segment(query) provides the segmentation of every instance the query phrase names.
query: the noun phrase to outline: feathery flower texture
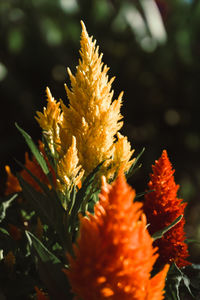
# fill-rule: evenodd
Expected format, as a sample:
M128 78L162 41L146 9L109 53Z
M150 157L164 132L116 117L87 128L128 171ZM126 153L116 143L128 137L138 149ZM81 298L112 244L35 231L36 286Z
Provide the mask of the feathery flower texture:
M81 217L80 235L77 241L77 246L74 244L75 258L69 256L70 269L65 271L70 281L73 290L77 296L84 300L119 299L128 300L156 300L163 299L163 292L168 265L156 275L152 279L150 273L158 256L155 252L157 250L152 245L153 241L146 228L146 218L141 209L142 204L138 202L133 202L135 195L135 191L127 184L122 171L120 171L119 175L111 186L107 184L104 177L99 203L95 204L94 215L88 213L88 217Z
M47 91L47 106L42 113L38 111L36 118L39 124L48 137L54 152L56 150L60 160L64 159L66 164L65 156L68 150L71 145L72 139L76 138L76 145L73 149L75 153L77 150L78 161L75 167L81 171L81 176L76 174L79 181L83 175L87 176L98 164L105 160L104 167L102 171L107 178L112 178L122 164L127 172L134 161L130 159L133 153L127 138L121 135L119 131L123 124L120 112L122 97L122 92L119 96L117 100L112 101L113 95L113 91L111 91L111 86L114 79L109 80L107 75L108 67L102 63L102 53L100 56L96 45L96 41L89 37L84 24L81 22L82 28L80 58L75 77L68 68L68 72L71 83L71 90L65 85L66 91L69 101L68 108L61 99L59 103L53 98L48 88Z
M122 92L119 96L117 100L112 101L113 93L111 86L114 79L108 80L107 72L109 68L102 63L102 56L98 52L98 47L95 46L96 42L89 37L84 24L81 22L82 26L80 58L75 77L68 68L68 71L71 82L71 90L65 85L66 90L69 101L69 108L61 100L57 102L52 95L48 87L46 90L47 96L47 105L42 112L37 112L36 119L42 129L47 141L52 155L56 162L56 188L63 193L67 190L71 189L73 185L80 185L83 176L87 176L98 164L105 160L104 164L98 176L99 179L103 173L108 179L112 179L122 165L125 171L128 171L134 160L130 158L135 150L132 150L127 138L121 135L119 131L123 124L120 112L122 97ZM48 180L34 158L31 161L26 153L25 167L43 182L48 184ZM11 172L9 166L6 166L6 171L8 175L6 186L6 194L20 191L21 188L17 179ZM39 187L24 169L21 173L22 177L37 189ZM55 174L51 167L51 171Z
M177 193L179 186L175 184L172 167L167 154L165 149L157 162L152 166L153 172L150 176L151 180L148 184L149 189L155 191L145 194L144 211L147 217L147 221L151 224L148 227L151 235L158 231L171 224L175 219L181 215L184 215L184 210L186 206L186 203L182 203L182 199L177 198ZM185 237L184 227L185 221L184 216L180 222L164 234L162 238L155 241L155 245L159 247L159 257L158 262L161 266L166 263L171 263L174 261L178 267L183 267L191 264L186 259L188 256L187 244L184 243Z

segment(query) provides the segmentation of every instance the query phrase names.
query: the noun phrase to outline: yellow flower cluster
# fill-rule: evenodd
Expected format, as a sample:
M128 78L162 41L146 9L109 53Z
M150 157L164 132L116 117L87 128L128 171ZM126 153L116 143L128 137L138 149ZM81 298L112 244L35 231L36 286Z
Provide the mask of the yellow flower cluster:
M80 57L79 64L77 67L75 77L68 68L68 72L71 83L71 89L65 85L66 92L69 100L69 106L66 106L62 100L56 102L47 88L47 108L44 108L43 113L37 112L36 119L48 138L52 154L57 153L58 159L58 173L63 182L68 185L72 182L78 184L84 174L86 177L100 162L105 161L101 171L100 177L102 173L109 179L113 179L119 169L123 164L124 172L128 171L134 160L130 160L134 150L131 150L131 146L126 137L122 136L119 132L123 124L120 109L122 102L122 92L117 99L113 101L113 93L111 86L114 78L109 79L107 73L109 69L102 61L102 54L99 55L99 49L92 37L89 37L83 22L81 22L82 28Z
M76 140L74 136L72 138L72 144L68 149L66 153L63 157L59 162L57 168L57 172L60 179L59 185L60 189L60 190L64 192L65 188L66 187L70 186L72 184L78 185L84 173L84 169L80 170L81 168L80 164L77 168L78 160L76 145Z
M36 119L43 130L45 135L46 136L49 143L49 146L52 152L52 154L55 154L55 148L57 148L60 142L59 135L59 125L61 121L61 115L60 102L56 103L55 99L52 96L49 88L47 86L46 90L47 98L47 107L44 107L43 113L37 111L37 115Z

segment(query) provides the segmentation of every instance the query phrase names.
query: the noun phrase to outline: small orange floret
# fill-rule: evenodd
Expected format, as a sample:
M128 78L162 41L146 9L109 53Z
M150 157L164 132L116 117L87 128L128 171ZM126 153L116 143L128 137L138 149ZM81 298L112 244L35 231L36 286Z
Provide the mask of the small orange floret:
M45 293L40 290L37 286L35 286L36 296L37 296L37 300L49 300L49 299L45 294Z
M10 195L8 194L16 193L21 191L21 188L18 181L17 177L13 175L11 171L9 166L7 164L5 167L5 170L7 174L7 179L6 184L5 195Z
M146 218L141 209L142 204L138 202L133 202L135 195L135 191L127 184L123 172L121 171L112 186L108 185L104 178L99 202L95 206L94 215L88 213L88 217L81 217L80 235L77 241L77 245L74 245L75 258L69 255L70 269L65 271L68 277L74 292L77 296L84 300L128 300L132 299L137 300L158 300L163 299L163 291L165 283L165 279L168 269L168 265L160 272L151 279L151 273L154 264L158 256L155 252L156 250L152 245L153 241L146 228Z
M28 153L25 153L25 167L36 177L43 183L49 186L50 187L49 181L47 177L43 172L41 168L34 157L33 156L32 160L30 159ZM11 171L9 166L5 167L7 174L7 179L6 184L5 195L8 195L12 193L16 193L21 191L21 188L18 180L16 176L13 175ZM41 191L41 190L39 186L27 171L25 169L20 172L20 174L25 181L26 181L36 189L36 190ZM53 176L54 183L56 182L55 173L48 161L44 150L44 146L42 142L40 140L39 142L39 149L40 151L43 155L51 172Z
M8 224L9 229L8 227L8 229L9 233L14 240L16 241L21 239L22 237L22 233L21 229L16 226L12 224Z
M184 210L186 206L186 203L182 203L182 199L177 198L177 192L179 188L174 179L174 171L168 157L166 149L152 167L154 173L150 175L151 180L148 184L149 189L154 191L145 195L144 210L147 217L147 220L150 225L148 229L152 235L153 234L171 224L175 219L181 215L184 215ZM163 264L175 262L179 268L191 264L185 259L189 256L186 243L184 242L185 238L184 226L185 222L184 216L180 222L167 232L162 238L155 241L155 245L159 248L159 255L158 264L163 265Z

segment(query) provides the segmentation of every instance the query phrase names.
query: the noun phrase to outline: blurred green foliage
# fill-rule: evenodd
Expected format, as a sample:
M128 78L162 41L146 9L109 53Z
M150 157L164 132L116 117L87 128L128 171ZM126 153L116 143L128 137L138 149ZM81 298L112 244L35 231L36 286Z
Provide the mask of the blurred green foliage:
M13 157L23 161L26 148L14 125L15 121L28 131L37 140L40 136L40 130L34 119L35 111L41 110L45 103L45 86L49 86L55 98L61 98L67 101L62 82L70 83L65 68L69 66L74 73L78 60L78 56L80 32L80 19L84 21L90 35L94 36L104 55L104 62L110 66L110 76L117 76L113 86L116 98L121 90L125 91L122 113L124 117L124 126L122 132L128 136L131 143L138 154L144 146L146 150L143 156L143 168L138 172L137 177L132 184L141 192L147 184L152 163L160 156L163 149L167 149L170 158L176 171L175 176L176 182L180 184L180 197L189 202L187 213L187 224L186 228L188 236L200 239L200 222L199 218L200 210L199 198L200 190L200 164L199 155L200 149L199 94L200 72L200 4L198 0L79 0L1 0L0 5L0 80L1 108L0 129L2 142L0 147L1 163L1 192L3 192L3 184L5 180L4 165L9 163L13 170L17 170ZM191 250L195 261L198 254L199 248L194 246Z

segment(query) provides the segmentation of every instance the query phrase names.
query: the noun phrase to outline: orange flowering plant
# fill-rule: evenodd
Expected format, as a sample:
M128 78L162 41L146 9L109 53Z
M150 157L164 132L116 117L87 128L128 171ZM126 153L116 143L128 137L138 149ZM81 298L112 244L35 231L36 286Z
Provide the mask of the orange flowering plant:
M171 163L165 149L153 168L153 172L150 176L150 181L143 194L137 194L127 182L127 178L138 169L138 162L144 150L135 157L127 138L119 132L123 124L120 111L123 93L114 101L111 88L114 78L108 79L108 67L102 63L102 56L96 43L88 34L83 21L82 26L80 58L75 75L68 69L71 87L65 86L69 104L61 100L57 101L52 95L49 88L46 89L47 103L42 112L36 112L36 119L43 132L37 146L28 133L16 125L29 147L31 154L25 153L25 165L18 162L22 170L14 176L9 166L5 167L7 174L5 198L1 199L0 219L1 251L0 262L2 270L0 292L5 299L45 299L58 300L71 299L94 300L116 300L120 299L129 300L189 299L198 295L199 289L193 285L193 278L187 275L188 268L195 268L190 262L184 229L184 214L186 203L177 196L178 186L175 182Z

